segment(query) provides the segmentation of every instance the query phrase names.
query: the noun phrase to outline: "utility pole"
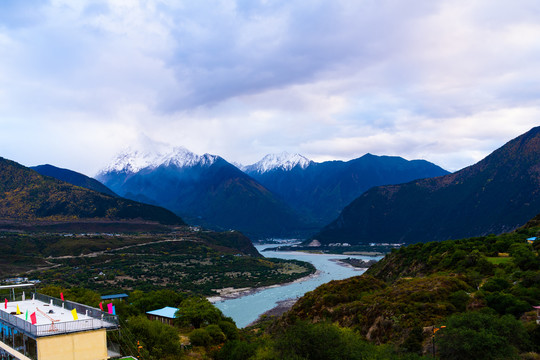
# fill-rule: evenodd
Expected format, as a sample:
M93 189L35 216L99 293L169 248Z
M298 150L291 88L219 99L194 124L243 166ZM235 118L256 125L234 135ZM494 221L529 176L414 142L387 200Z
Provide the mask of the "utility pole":
M435 359L435 345L434 341L436 332L440 330L441 329L446 328L446 326L442 326L439 328L433 327L432 334L432 354Z

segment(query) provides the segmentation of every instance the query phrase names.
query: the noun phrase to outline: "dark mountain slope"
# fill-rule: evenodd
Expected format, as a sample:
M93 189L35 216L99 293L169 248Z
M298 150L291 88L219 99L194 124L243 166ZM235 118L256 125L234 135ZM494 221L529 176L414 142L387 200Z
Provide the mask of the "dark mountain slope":
M182 219L165 209L107 195L44 176L15 162L0 157L0 218L7 220L28 220L75 221L83 219L120 220L134 220L159 222L165 224L184 224Z
M172 211L193 223L221 230L235 229L255 237L282 236L303 228L303 223L299 216L280 199L250 177L220 157L215 156L207 157L202 160L188 164L177 165L173 162L164 163L156 167L150 166L134 172L121 170L105 171L98 175L99 179L121 196L148 203L158 204Z
M321 163L311 162L306 167L296 166L289 170L278 168L263 172L247 170L247 173L271 191L278 195L296 210L314 219L320 227L335 219L344 207L367 190L375 186L402 183L417 179L434 177L449 174L445 170L433 164L423 160L408 161L400 157L384 156L376 156L369 153L359 158L347 162L339 161L329 161Z
M92 178L77 172L70 170L56 167L56 166L45 164L46 165L41 165L30 168L45 176L49 176L68 183L85 188L99 192L111 196L117 196L114 192L100 182Z
M540 212L540 127L536 127L525 134L511 141L478 163L455 173L436 178L419 180L400 185L382 186L369 190L344 209L339 218L330 224L314 237L322 243L346 242L350 243L373 242L422 242L483 235L491 233L496 234L512 230L522 225Z

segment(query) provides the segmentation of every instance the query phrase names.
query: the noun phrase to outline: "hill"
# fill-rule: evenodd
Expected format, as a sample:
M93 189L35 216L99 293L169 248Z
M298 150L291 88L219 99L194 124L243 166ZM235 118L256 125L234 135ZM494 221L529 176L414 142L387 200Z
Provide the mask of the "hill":
M367 154L359 158L348 161L330 161L319 163L311 161L297 154L293 155L284 153L277 155L268 155L259 162L245 168L246 173L277 195L298 212L304 214L315 222L318 227L322 227L336 218L344 207L367 190L375 186L402 183L417 179L435 177L449 174L445 170L429 162L422 160L415 160L409 161L399 157Z
M221 157L207 154L200 156L180 147L164 154L145 154L133 153L121 154L113 163L98 174L97 178L119 195L132 199L162 206L185 218L191 223L219 230L235 229L254 237L283 236L299 230L305 230L306 225L297 213L270 191Z
M74 171L57 167L49 164L45 164L29 168L36 171L42 175L52 177L65 182L78 186L99 192L111 196L117 196L115 193L100 182L92 178Z
M273 325L273 330L278 332L302 320L314 323L333 323L359 332L364 338L377 344L391 343L401 352L432 353L434 328L444 325L448 328L438 334L438 350L442 359L461 359L486 358L501 359L514 358L518 352L540 351L540 326L536 325L536 313L532 307L540 304L540 282L536 281L540 275L540 241L528 244L527 237L540 234L540 227L532 228L523 228L516 232L506 234L447 241L413 244L393 251L372 267L363 275L322 285L298 300L291 310ZM487 336L498 340L485 347L482 343ZM513 327L511 331L501 329L506 326ZM495 329L489 324L496 324L501 327ZM481 326L475 321L482 321Z
M408 243L434 241L484 235L492 233L498 234L515 229L525 223L540 211L540 127L536 127L503 146L478 163L455 173L440 177L413 181L405 184L374 187L362 195L345 208L337 219L328 225L313 237L323 244L332 243L368 243L377 242L392 243L403 242Z
M150 222L173 225L184 225L184 221L168 210L155 206L148 205L129 200L107 195L80 187L49 177L44 176L35 171L7 159L0 158L0 218L5 223L21 221L45 221L49 223L69 221L74 222L86 220L99 221L117 221Z

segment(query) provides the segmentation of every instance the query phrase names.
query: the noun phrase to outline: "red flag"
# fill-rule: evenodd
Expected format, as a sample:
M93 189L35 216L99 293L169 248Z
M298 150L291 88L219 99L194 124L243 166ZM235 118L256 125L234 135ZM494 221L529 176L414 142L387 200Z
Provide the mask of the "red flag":
M100 301L99 306L102 312L103 310L104 312L103 307L103 303L101 302Z
M37 322L36 314L34 311L30 316L31 321L32 325L35 325Z
M5 309L7 309L7 306L8 302L7 298L5 298Z
M62 301L64 301L64 296L62 291L60 294L60 296Z

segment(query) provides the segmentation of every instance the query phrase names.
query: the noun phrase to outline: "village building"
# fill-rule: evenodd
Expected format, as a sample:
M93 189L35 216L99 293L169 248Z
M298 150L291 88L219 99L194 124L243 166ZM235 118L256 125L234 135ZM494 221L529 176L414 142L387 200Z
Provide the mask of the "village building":
M179 309L174 307L164 307L164 308L146 312L148 319L153 320L159 321L165 324L171 325L172 326L174 324L175 314Z
M105 360L120 354L109 353L107 346L106 331L118 329L118 317L95 308L77 303L48 296L34 292L26 291L25 286L35 286L31 284L9 286L1 286L0 290L7 290L7 296L0 305L0 359L39 360Z

